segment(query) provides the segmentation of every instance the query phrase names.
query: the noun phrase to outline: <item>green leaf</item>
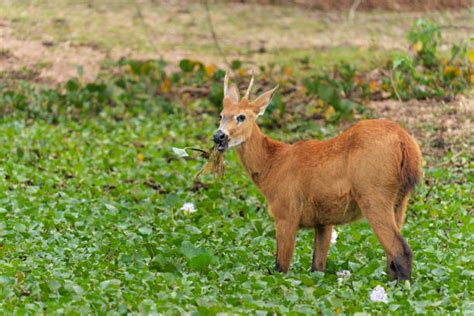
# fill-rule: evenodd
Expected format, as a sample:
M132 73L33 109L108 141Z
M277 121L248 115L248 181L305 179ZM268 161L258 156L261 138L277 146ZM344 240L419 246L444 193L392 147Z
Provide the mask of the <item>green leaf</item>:
M192 72L194 68L194 63L188 59L184 59L179 62L179 66L182 71L186 73L187 72Z
M182 254L189 259L190 259L200 254L201 252L200 250L193 245L188 241L184 241L181 245L181 247L180 249Z
M143 226L138 229L138 231L143 235L148 235L152 234L153 231L151 227L147 226Z
M209 265L210 265L212 261L212 257L208 254L203 252L200 252L200 253L190 259L189 266L192 269L200 271L207 269Z
M242 62L239 60L233 60L231 63L231 69L236 70L237 70L242 66Z
M161 254L157 254L150 263L150 268L156 270L160 272L173 272L177 271L177 267L175 263L171 260L167 258L166 259L164 255Z
M55 291L59 290L61 287L61 283L57 281L53 280L54 281L49 281L48 284L49 289L54 292Z
M110 279L108 280L102 281L99 285L102 290L113 288L119 288L121 284L121 281L117 279Z

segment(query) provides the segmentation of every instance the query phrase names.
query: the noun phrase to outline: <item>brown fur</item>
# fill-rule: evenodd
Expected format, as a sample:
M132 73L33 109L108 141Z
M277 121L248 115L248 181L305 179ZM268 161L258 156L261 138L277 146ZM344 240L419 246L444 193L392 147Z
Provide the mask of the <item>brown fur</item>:
M408 196L418 182L421 175L420 163L421 157L420 150L414 139L404 130L394 123L383 119L362 121L336 137L325 141L301 141L294 144L287 144L273 140L263 134L254 120L270 101L272 93L251 103L245 98L237 103L226 98L222 115L221 127L227 131L231 141L235 141L238 155L245 169L269 203L269 212L275 221L277 246L277 270L284 272L288 271L295 244L297 229L302 228L314 228L316 232L312 270L324 271L333 225L346 224L365 216L385 250L388 261L387 265L390 275L399 279L409 279L411 275L411 264L412 256L410 248L400 233ZM248 119L243 123L236 123L233 118L244 113Z

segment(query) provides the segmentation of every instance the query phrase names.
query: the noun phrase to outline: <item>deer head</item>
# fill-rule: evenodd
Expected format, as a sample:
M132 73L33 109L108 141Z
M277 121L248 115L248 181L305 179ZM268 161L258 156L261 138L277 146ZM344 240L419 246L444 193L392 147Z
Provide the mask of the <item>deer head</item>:
M220 114L220 125L213 137L214 142L217 144L217 148L221 153L229 147L237 146L245 142L251 136L252 127L258 116L262 115L269 104L278 86L262 94L254 100L250 102L249 98L254 80L252 75L250 83L244 96L240 100L239 92L237 86L233 83L229 88L229 77L227 72L224 79L224 90L223 109Z

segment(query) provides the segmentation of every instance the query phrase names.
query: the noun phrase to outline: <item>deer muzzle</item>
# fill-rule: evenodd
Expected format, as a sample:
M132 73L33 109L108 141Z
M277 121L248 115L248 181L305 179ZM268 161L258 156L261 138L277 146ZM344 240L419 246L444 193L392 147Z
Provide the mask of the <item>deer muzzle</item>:
M228 143L229 139L228 135L223 132L220 130L218 130L213 136L213 140L214 142L217 146L217 150L220 152L224 152L228 147Z

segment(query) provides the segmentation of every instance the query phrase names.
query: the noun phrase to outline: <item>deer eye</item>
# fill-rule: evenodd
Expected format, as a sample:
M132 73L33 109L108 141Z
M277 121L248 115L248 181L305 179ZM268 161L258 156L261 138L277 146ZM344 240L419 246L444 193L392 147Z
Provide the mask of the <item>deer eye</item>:
M219 115L219 120L222 120L222 115Z
M239 114L241 115L238 115L236 119L238 123L239 122L240 123L245 121L246 118L244 114Z

